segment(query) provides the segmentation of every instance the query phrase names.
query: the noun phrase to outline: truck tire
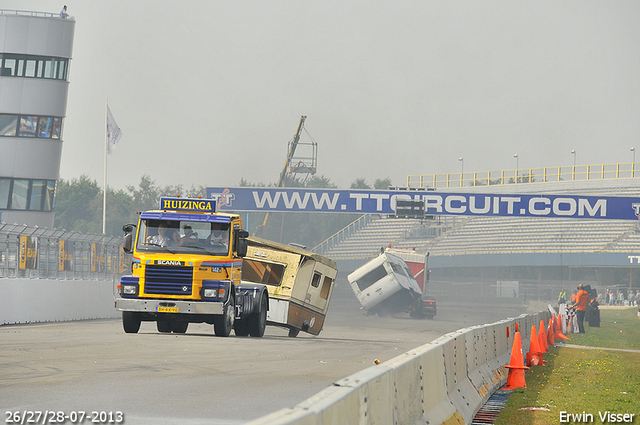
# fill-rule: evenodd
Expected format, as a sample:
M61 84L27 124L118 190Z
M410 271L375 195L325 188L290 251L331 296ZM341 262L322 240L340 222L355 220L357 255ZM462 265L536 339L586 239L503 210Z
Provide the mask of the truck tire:
M171 331L174 333L185 334L188 328L189 322L183 321L174 321L170 323Z
M248 317L248 324L249 332L252 337L262 337L264 334L266 326L267 310L268 309L266 296L263 296L261 301L259 310L255 312Z
M156 322L158 332L163 333L170 333L171 331L171 323L167 320L158 319Z
M246 319L236 319L234 325L235 335L238 336L248 336L249 334L248 324Z
M223 315L215 316L214 321L214 332L216 336L223 337L228 337L230 334L234 326L235 316L235 299L232 294L228 303L223 310Z
M140 330L141 321L139 317L135 312L123 311L122 316L123 328L126 333L136 333Z

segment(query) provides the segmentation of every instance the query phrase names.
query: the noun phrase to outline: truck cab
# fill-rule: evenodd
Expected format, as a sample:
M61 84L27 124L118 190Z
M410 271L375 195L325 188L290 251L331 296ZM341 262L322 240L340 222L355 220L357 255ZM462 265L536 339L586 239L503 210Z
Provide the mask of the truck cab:
M247 232L243 230L240 215L216 213L214 199L162 198L160 209L142 212L137 223L124 226L125 235L124 250L132 254L131 275L122 277L115 298L115 308L122 312L124 332L138 333L142 321L155 321L159 332L185 333L189 323L207 323L213 325L215 335L227 337L235 327L241 327L244 335L261 337L264 333L269 302L265 285L241 283L242 262L247 250Z

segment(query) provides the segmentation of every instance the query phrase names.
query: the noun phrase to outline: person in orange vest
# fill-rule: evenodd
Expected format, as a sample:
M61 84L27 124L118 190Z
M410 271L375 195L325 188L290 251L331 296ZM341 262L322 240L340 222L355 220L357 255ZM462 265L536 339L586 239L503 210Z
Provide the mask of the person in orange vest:
M576 300L572 308L576 308L577 319L579 331L579 333L585 333L584 324L584 319L590 298L588 293L583 289L583 284L579 284L578 288L578 292L576 295Z

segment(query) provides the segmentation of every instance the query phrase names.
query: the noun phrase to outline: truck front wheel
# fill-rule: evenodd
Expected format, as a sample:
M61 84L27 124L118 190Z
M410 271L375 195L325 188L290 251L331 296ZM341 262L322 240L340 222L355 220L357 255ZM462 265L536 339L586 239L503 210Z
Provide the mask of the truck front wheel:
M171 329L173 333L178 333L182 334L186 333L186 332L188 328L189 322L183 321L174 321L172 322L171 323Z
M232 294L230 298L229 303L224 307L223 314L218 316L215 316L214 321L214 332L216 336L225 337L229 336L234 325L235 313L235 300Z
M135 312L123 311L122 316L123 326L125 333L136 333L140 330L141 321L139 317Z
M163 333L170 333L171 331L171 324L168 320L164 319L157 319L156 323L158 332Z

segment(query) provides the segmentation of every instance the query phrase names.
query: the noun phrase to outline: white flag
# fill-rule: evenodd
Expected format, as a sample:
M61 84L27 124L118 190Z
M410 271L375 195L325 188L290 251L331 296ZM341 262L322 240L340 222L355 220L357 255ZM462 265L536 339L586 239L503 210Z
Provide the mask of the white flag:
M115 121L108 106L107 107L107 150L108 154L111 154L115 148L122 135L122 132Z

